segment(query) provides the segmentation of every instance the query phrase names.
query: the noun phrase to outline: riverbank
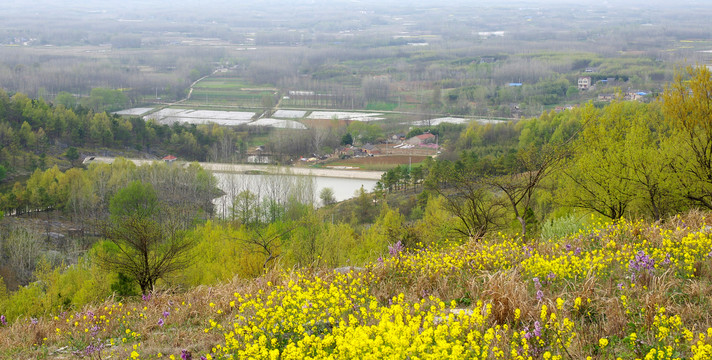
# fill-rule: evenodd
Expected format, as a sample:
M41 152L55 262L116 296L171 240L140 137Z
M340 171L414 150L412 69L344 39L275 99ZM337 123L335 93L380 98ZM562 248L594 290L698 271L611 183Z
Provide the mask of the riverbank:
M266 173L278 173L298 175L315 176L352 179L379 180L384 172L380 171L351 170L345 169L336 169L314 168L283 166L246 164L233 164L219 163L199 162L198 164L206 170L213 172L232 173L251 173L255 172ZM85 165L94 162L112 163L115 158L111 157L92 157L84 160ZM130 159L126 159L133 162L137 165L143 165L159 160Z

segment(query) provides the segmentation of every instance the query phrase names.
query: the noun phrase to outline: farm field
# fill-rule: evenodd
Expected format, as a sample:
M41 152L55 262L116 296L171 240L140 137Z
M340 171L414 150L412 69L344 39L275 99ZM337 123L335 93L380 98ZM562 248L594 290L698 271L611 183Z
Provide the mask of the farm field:
M215 123L221 125L235 126L249 123L256 114L249 112L227 111L197 110L172 108L166 108L145 117L146 120L154 120L161 124L171 124L175 123L190 124L200 124Z
M242 107L262 107L264 97L274 97L278 89L268 86L262 87L249 84L238 78L212 76L202 80L195 84L190 99L183 103L189 105L211 104L212 105L224 105Z
M155 109L153 108L131 108L133 109L128 109L120 111L115 112L115 114L119 115L128 116L141 116Z
M312 111L306 118L313 119L322 120L335 119L340 120L359 121L368 122L373 121L384 120L381 113L373 113L351 112L327 111Z
M268 118L262 118L252 122L251 122L246 125L253 126L261 126L278 128L287 129L308 129L305 125L299 122L292 120L288 120Z
M298 110L282 110L280 109L275 112L272 116L272 117L277 118L288 118L290 119L301 118L305 116L307 112L306 111Z

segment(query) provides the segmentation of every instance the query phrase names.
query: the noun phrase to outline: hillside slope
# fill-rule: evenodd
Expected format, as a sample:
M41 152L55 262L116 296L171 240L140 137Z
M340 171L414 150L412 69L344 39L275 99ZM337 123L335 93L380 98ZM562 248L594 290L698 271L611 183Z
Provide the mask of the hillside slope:
M298 359L309 358L460 358L522 359L645 358L709 358L712 354L712 319L708 316L712 291L712 230L704 213L693 212L658 223L635 222L601 223L561 239L540 239L528 242L502 237L410 253L392 245L389 256L361 269L273 271L255 280L236 280L219 286L195 288L185 293L159 292L142 299L114 300L40 319L22 319L0 326L0 356L4 358L48 357L53 358L191 358L195 359L246 358Z

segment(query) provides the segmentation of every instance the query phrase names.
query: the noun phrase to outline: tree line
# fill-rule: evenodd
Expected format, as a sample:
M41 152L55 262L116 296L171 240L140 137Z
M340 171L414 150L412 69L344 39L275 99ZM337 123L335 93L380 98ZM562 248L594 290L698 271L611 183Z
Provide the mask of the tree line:
M712 110L712 80L709 68L701 66L688 68L669 85L658 101L651 103L616 101L602 109L589 104L569 111L545 113L538 118L505 124L473 125L463 132L454 149L461 154L448 154L424 167L426 188L444 197L447 209L459 219L459 233L472 238L479 238L495 229L509 228L508 219L515 218L520 224L519 233L524 236L535 228L537 224L576 209L615 220L625 217L644 217L653 220L661 220L690 208L712 209Z
M95 111L81 103L71 103L69 98L64 98L64 103L55 104L39 99L32 99L18 92L11 97L0 89L0 164L10 171L30 172L37 168L45 169L56 164L64 167L68 166L67 161L76 160L78 156L76 149L97 148L122 148L162 155L169 153L190 161L231 161L243 159L247 156L247 139L251 133L265 131L261 129L241 129L212 125L163 125L137 117L127 118L101 111ZM120 92L108 90L94 92L97 98L120 96Z

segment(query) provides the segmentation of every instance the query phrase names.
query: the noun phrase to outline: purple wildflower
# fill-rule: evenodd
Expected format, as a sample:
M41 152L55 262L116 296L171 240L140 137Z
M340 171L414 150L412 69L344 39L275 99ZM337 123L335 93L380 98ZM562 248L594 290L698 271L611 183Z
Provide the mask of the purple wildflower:
M523 245L523 247L525 254L527 257L531 257L532 253L531 255L531 250L529 246L525 245Z
M200 360L207 360L207 357L203 355L203 356L200 357Z
M162 327L164 324L164 319L162 318L161 317L158 321L158 325Z
M552 272L550 272L547 277L550 280L554 279L557 276Z
M388 246L389 254L392 258L393 257L397 256L405 249L401 241L399 241L394 244Z
M143 294L142 296L142 300L145 301L149 301L151 298L151 294Z
M532 336L531 332L529 332L529 330L528 326L525 326L524 329L525 333L524 338L525 336L525 339L529 340Z
M624 285L622 284L624 283L618 283L617 286L619 290L622 290Z
M36 318L31 318L30 320L32 325L37 325L38 323L38 319Z
M538 337L542 336L541 335L542 327L538 320L534 324L534 335Z
M671 262L671 258L669 253L666 253L666 256L662 263L664 265L669 265Z
M629 270L634 272L638 272L644 270L653 271L655 268L655 260L647 255L645 251L641 250L635 255L634 259L631 259L629 263Z
M7 323L5 315L0 315L0 324L4 326L4 325L8 324Z
M543 300L544 294L542 290L541 282L540 281L538 277L536 277L531 280L533 280L536 291L536 293L537 301L540 302Z
M167 310L163 312L162 315L165 319L166 318L170 315L169 310L168 312Z
M181 359L184 360L192 360L192 355L188 350L184 349L181 352Z
M97 344L89 344L83 351L85 356L92 358L94 358L92 355L95 353L101 353L105 345L101 342L97 342Z
M572 245L568 244L567 245L566 243L565 248L567 252L571 251L572 247Z
M582 250L580 247L576 247L575 252L574 250L574 255L578 256L579 255L581 254Z

